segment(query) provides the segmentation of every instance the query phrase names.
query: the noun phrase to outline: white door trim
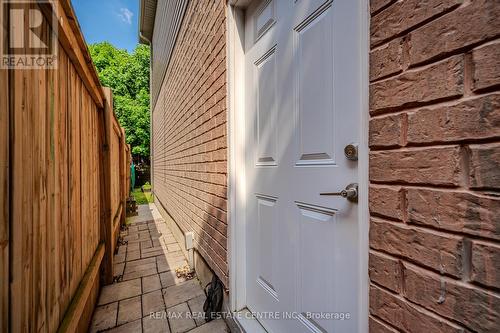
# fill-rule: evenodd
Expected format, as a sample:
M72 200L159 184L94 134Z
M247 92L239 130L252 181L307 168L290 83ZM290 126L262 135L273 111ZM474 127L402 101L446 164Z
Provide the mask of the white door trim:
M360 323L359 327L361 332L368 332L369 302L369 280L368 269L369 247L369 226L370 222L369 205L369 148L368 144L369 136L369 70L370 34L370 7L369 0L358 0L363 10L361 14L361 23L359 40L361 53L360 57L361 71L360 69L361 80L360 95L362 110L360 113L360 125L359 162L358 166L359 178L359 188L360 188L358 213L360 226L360 245L359 272L365 272L365 275L360 277L358 282L360 290L360 303L359 313Z
M228 93L227 103L228 111L228 148L229 153L228 178L228 250L230 305L231 311L237 311L243 309L246 305L246 292L245 284L246 269L245 260L246 256L245 219L245 153L244 148L245 144L244 99L244 51L242 42L244 29L244 12L234 5L237 1L232 1L234 4L228 3L227 14L227 39L226 44L228 49L227 56L227 71Z
M246 258L245 183L245 118L244 87L245 81L244 56L244 12L242 8L246 7L250 1L236 0L229 0L227 11L227 71L228 93L227 103L228 111L228 148L229 153L228 166L228 250L230 307L231 311L239 311L246 307ZM368 267L369 245L368 241L369 223L368 194L369 189L368 166L369 156L368 141L369 119L369 17L369 0L357 0L363 8L359 38L360 48L363 52L359 55L361 66L361 80L362 84L359 88L362 105L360 124L359 158L358 162L359 182L359 194L358 213L361 233L360 238L360 256L359 260L360 272L365 272L365 276L360 276L358 283L360 294L359 322L360 332L368 332L368 296L369 286Z

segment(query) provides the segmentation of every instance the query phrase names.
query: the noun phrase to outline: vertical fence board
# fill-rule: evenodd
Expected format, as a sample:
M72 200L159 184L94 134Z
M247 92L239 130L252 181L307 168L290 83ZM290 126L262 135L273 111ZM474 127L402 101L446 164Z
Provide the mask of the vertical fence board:
M92 126L93 132L92 136L93 142L93 164L92 162L93 170L93 198L94 198L92 210L93 214L92 221L100 221L99 190L99 173L98 162L100 159L99 155L98 132L99 127L98 124L98 109L96 105L90 100L92 108L92 112L93 122ZM93 243L95 248L97 248L99 241L99 224L93 224Z
M71 119L70 122L70 144L69 148L70 154L70 179L71 183L70 196L70 223L69 227L70 233L70 244L69 244L71 256L70 275L70 295L74 294L79 281L81 262L81 235L80 183L81 176L80 173L80 126L81 122L80 115L80 106L79 95L77 91L77 79L74 67L69 63L68 69L70 76L70 80L69 84L70 90L70 95L68 105Z
M11 275L15 278L10 281L10 295L18 295L18 297L9 297L10 313L10 322L11 330L15 332L21 332L24 323L22 313L26 291L22 290L23 282L23 259L22 255L23 245L23 227L24 223L22 211L23 211L23 185L24 181L23 177L12 177L10 180L10 194L11 209L10 224L12 237L11 241L9 262ZM12 156L11 161L12 175L17 170L23 170L23 154L26 154L23 143L23 129L24 107L23 100L25 76L25 71L10 71L9 74L10 118L12 123L11 130Z
M48 211L47 206L47 196L48 182L47 167L49 154L48 147L48 135L50 123L49 124L48 113L46 102L47 86L46 70L39 70L34 71L36 79L34 88L36 93L36 97L34 106L35 114L33 128L37 128L38 135L34 136L36 141L35 146L37 152L35 162L37 166L35 169L35 181L38 185L37 192L34 199L39 202L38 218L33 217L33 232L34 242L33 246L34 260L34 272L33 291L34 295L36 316L35 325L37 332L45 332L46 310L45 304L46 296L46 255L47 249L46 238L47 234L46 230L47 216Z
M56 330L58 325L59 313L58 297L60 292L60 264L61 260L60 253L60 240L63 234L61 229L61 225L64 219L63 215L64 207L62 203L62 199L65 195L61 195L63 188L62 184L64 180L61 167L64 163L62 158L63 152L61 148L65 143L61 138L61 133L65 130L64 123L65 117L64 112L57 112L61 109L60 100L58 97L59 79L58 73L53 69L48 72L47 102L49 122L50 123L49 148L50 152L49 157L49 198L50 202L49 207L49 216L47 229L48 245L48 253L47 264L49 268L47 274L47 291L48 329L51 333Z
M86 188L88 176L86 173L87 169L88 153L88 144L78 146L81 151L79 152L80 159L80 196L79 200L81 205L80 214L80 225L81 245L82 249L81 254L81 262L82 266L86 267L88 254L87 231L86 224L88 220L87 214L88 212L87 202L88 196L88 189ZM87 119L89 114L85 112L86 104L85 97L81 92L81 85L77 81L77 86L76 90L79 101L80 109L80 138L81 142L88 142L88 137L87 132L88 124Z
M62 183L61 197L62 213L62 219L59 224L60 226L60 237L59 241L60 255L60 260L59 272L60 282L59 286L61 294L59 298L59 313L62 314L69 304L70 296L70 272L71 254L69 250L70 244L70 188L70 151L69 146L70 138L69 134L71 129L70 120L68 96L70 92L68 87L69 83L68 76L68 59L64 52L59 52L58 79L58 88L60 109L58 111L61 117L61 134L59 146L62 158L59 165Z
M36 81L35 71L29 71L24 82L24 87L27 98L22 102L26 105L23 111L23 122L25 125L22 129L23 133L22 137L23 145L23 150L28 153L24 160L23 169L25 175L23 185L23 195L22 199L24 220L22 225L24 242L22 251L23 263L23 284L28 287L26 289L27 293L24 297L24 311L22 314L24 327L31 331L35 330L34 323L34 316L30 316L29 313L34 313L34 301L33 297L34 293L32 280L34 280L33 271L33 262L36 255L33 251L33 219L38 210L39 203L34 196L35 189L32 184L36 185L33 166L34 162L33 156L35 155L34 142L37 135L33 127L33 123L35 99L35 79Z
M0 69L0 93L2 97L0 100L0 126L0 331L5 333L8 329L9 319L9 249L10 245L9 240L9 144L9 137L10 133L9 126L10 120L9 105L10 101L9 84L9 75L7 69ZM6 46L8 42L8 36L6 27L0 24L0 42L4 43L2 47ZM0 6L0 19L4 15L3 11L4 5Z

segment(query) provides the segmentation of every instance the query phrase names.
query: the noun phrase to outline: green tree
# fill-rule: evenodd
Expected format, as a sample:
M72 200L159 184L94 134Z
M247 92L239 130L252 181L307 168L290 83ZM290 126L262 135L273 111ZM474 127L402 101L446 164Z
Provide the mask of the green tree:
M121 124L124 128L126 132L127 141L131 146L133 155L149 158L150 133L149 132L149 106L150 102L149 98L150 54L149 47L144 45L138 45L131 54L124 50L118 49L108 42L104 42L89 45L89 50L98 73L99 78L103 86L110 87L113 92L114 110Z

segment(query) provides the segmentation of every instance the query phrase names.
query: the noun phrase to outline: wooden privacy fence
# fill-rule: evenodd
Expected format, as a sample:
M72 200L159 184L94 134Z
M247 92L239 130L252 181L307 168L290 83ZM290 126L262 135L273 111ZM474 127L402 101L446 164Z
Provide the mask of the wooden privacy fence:
M105 102L102 125L104 125L103 138L104 146L107 152L102 162L107 175L103 180L103 190L106 195L103 201L105 204L105 220L112 222L106 224L106 230L103 232L110 235L111 242L106 243L106 253L111 253L116 248L121 224L125 223L126 209L126 200L128 196L130 187L130 165L131 161L130 146L125 143L125 134L124 130L120 125L113 111L112 94L110 88L104 88ZM104 279L106 283L111 283L113 278L113 256L105 257L109 262L103 266L104 274Z
M24 4L25 8L40 9L43 13L42 34L52 34L50 20L56 11L58 28L57 43L58 48L56 69L0 69L0 321L0 332L23 332L86 331L102 283L112 283L113 254L120 225L125 222L125 201L129 191L130 148L125 144L125 133L114 116L110 91L101 87L69 0L58 0L52 6L34 1ZM4 47L8 42L8 27L1 25ZM0 0L0 18L8 8L4 1Z

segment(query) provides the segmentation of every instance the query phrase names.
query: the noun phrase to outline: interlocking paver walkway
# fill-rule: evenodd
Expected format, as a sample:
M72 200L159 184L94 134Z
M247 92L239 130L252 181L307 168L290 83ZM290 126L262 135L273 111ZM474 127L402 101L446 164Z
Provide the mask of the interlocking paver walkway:
M202 308L205 297L204 291L196 278L187 281L175 275L175 268L186 265L187 261L173 235L158 212L154 204L138 206L139 215L128 219L128 230L122 231L120 236L128 243L119 247L115 257L114 276L122 276L120 282L103 287L95 310L90 328L91 332L133 332L156 333L165 332L178 333L185 332L202 333L206 332L215 333L229 332L225 322L221 319L206 323L202 316Z

